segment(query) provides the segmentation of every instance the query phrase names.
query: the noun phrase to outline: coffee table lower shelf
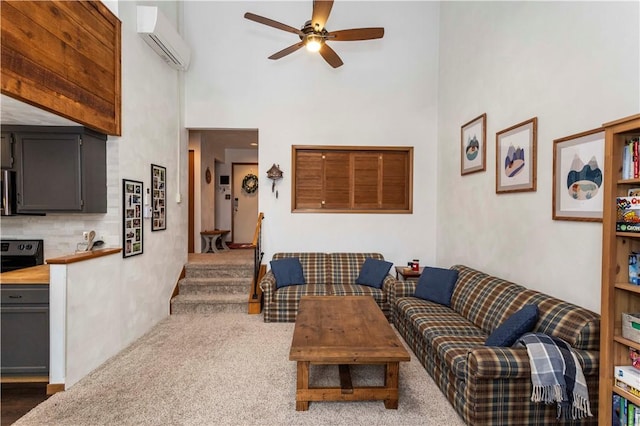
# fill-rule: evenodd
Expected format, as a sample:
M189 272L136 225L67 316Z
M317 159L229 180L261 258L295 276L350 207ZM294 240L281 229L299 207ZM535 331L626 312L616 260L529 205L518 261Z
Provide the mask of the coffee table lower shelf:
M318 401L384 401L385 408L390 409L398 409L399 362L389 362L385 363L385 382L384 386L353 387L349 368L349 364L339 364L340 381L341 387L310 387L309 380L309 367L311 363L307 361L298 361L297 369L296 411L304 411L308 410L309 402Z

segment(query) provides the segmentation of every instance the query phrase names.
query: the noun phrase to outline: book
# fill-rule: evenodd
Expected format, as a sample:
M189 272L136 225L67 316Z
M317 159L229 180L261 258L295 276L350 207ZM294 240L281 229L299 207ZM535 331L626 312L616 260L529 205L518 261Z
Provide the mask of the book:
M632 252L628 257L628 269L629 277L628 281L632 284L639 285L640 283L640 265L638 253Z

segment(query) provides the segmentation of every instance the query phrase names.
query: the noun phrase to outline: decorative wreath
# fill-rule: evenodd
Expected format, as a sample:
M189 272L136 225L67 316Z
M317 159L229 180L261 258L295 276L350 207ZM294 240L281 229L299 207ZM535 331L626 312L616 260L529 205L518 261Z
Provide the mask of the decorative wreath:
M256 175L252 174L248 174L243 178L242 185L243 190L250 194L255 192L258 188L258 178Z

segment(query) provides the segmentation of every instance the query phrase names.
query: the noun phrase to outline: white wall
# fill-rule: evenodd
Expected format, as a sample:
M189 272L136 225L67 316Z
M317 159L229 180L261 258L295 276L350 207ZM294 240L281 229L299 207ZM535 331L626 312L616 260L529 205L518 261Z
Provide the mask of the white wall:
M268 191L260 191L259 208L265 215L263 242L266 261L277 251L380 251L387 259L400 264L416 257L426 264L435 260L438 35L439 3L432 2L364 1L335 3L327 25L329 30L382 26L386 30L382 40L330 43L346 64L334 70L319 56L301 50L277 61L267 60L268 56L300 40L296 35L243 19L244 13L249 11L298 28L311 17L312 2L189 2L185 3L186 39L194 49L192 65L185 77L186 123L188 128L259 128L260 185L264 188L271 185L265 174L274 162L280 165L285 177L278 184L279 196L278 200ZM291 146L296 144L329 145L415 146L414 211L413 215L367 214L291 214Z
M438 156L438 242L437 263L442 266L463 263L600 312L601 246L602 223L552 221L552 182L553 140L599 127L605 122L640 112L639 27L639 2L443 2L441 7ZM495 136L496 132L535 116L538 116L537 191L496 195L495 190ZM487 172L460 176L460 126L486 111L487 115Z

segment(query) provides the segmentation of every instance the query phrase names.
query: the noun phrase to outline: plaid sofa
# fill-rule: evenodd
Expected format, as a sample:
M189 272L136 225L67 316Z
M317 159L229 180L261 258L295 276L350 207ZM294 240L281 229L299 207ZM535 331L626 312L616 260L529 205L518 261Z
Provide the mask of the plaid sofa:
M355 281L366 258L385 260L380 253L346 253L288 252L274 254L273 260L291 257L298 257L302 266L306 284L289 286L276 289L276 279L270 268L259 283L263 292L264 302L264 322L295 322L301 295L368 295L374 298L387 318L391 317L391 307L388 296L396 281L389 273L383 283L382 289L356 284Z
M465 422L470 425L535 425L558 424L556 406L530 402L532 392L529 358L524 347L488 347L483 344L489 334L508 317L526 304L532 303L538 305L540 317L534 331L549 334L564 339L574 348L587 380L591 410L594 416L580 421L564 421L568 424L597 424L599 343L600 317L596 313L530 289L461 265L451 267L459 272L451 303L451 308L413 297L416 281L398 281L391 296L396 328Z

